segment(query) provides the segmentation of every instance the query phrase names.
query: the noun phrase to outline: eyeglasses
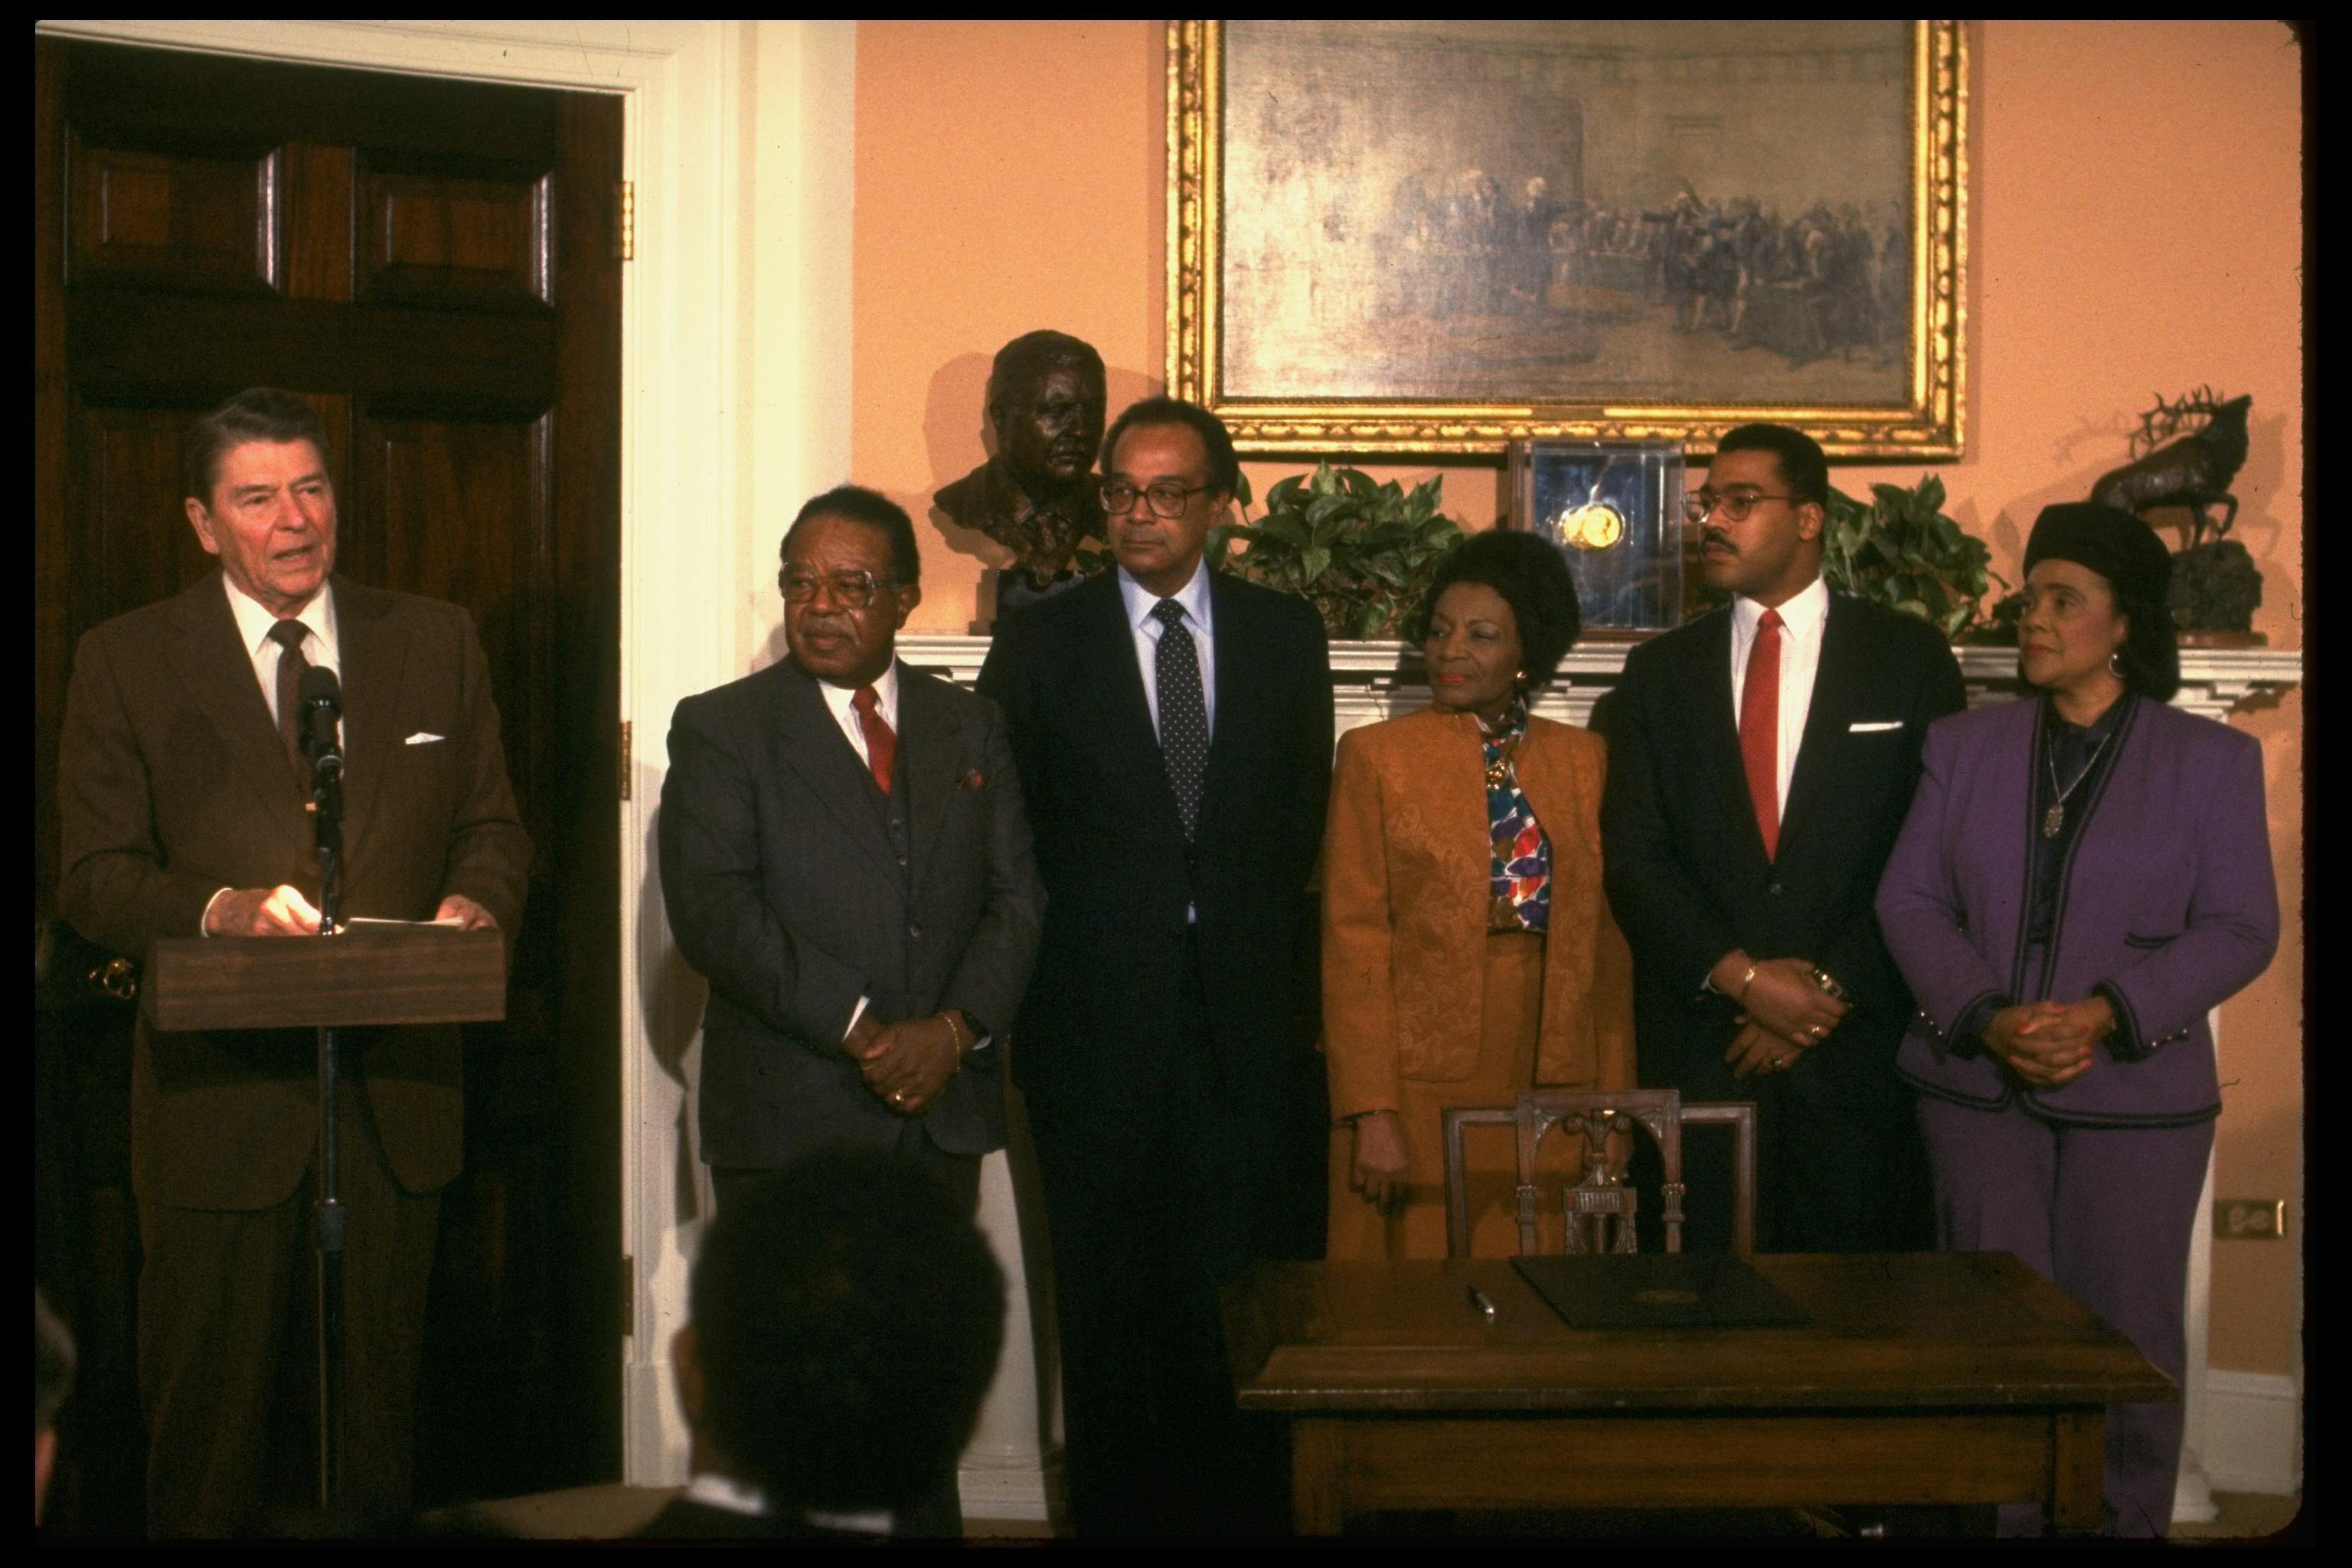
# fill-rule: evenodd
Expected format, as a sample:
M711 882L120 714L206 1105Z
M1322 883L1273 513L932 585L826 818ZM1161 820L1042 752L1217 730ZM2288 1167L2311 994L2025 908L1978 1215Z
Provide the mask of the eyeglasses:
M877 579L871 572L843 570L822 575L805 570L787 568L782 574L782 588L787 603L800 605L814 601L821 584L829 589L834 601L846 609L857 610L868 607L881 590L889 584L887 579Z
M1745 521L1757 502L1768 500L1792 500L1797 498L1788 495L1771 495L1742 491L1720 494L1706 488L1685 496L1683 508L1685 518L1694 524L1703 523L1712 512L1720 511L1727 521L1736 522Z
M1106 511L1114 516L1129 512L1139 493L1147 502L1151 512L1163 519L1173 520L1181 517L1191 497L1218 488L1211 485L1188 489L1172 480L1156 482L1141 489L1122 480L1109 480L1100 484L1099 496Z

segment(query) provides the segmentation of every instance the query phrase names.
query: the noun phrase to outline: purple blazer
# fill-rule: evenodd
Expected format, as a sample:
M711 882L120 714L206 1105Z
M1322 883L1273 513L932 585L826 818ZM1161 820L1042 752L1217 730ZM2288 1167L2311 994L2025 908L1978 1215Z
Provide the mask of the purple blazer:
M2275 950L2280 917L2267 831L2262 749L2252 737L2152 700L2137 700L2115 736L2117 753L2088 803L2064 872L2049 963L2028 969L2025 940L2037 729L2045 702L2027 700L1946 716L1927 731L1921 781L1876 897L1884 938L1921 1010L1897 1050L1896 1071L1922 1092L1990 1110L2021 1094L2029 1110L2052 1120L2102 1125L2179 1125L2218 1114L2219 1089L2207 1012L2262 973ZM2018 1002L2084 999L2103 983L2117 1008L2117 1028L2083 1076L2057 1090L2032 1088L1988 1055L1960 1053L1946 1037L1976 1002L2000 993Z

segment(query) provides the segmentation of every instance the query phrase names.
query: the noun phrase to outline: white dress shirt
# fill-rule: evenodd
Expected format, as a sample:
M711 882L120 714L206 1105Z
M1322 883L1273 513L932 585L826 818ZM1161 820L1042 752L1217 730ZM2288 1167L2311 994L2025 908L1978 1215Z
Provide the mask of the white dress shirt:
M1132 636L1155 735L1159 732L1157 659L1159 643L1167 627L1152 612L1160 599L1119 567L1117 575ZM1185 586L1171 596L1184 609L1187 629L1192 635L1203 690L1205 714L1213 736L1215 713L1213 626L1208 569L1202 562Z
M223 579L230 608L274 726L279 721L277 710L278 668L284 651L268 635L280 616L243 592L224 574ZM323 582L316 594L289 618L303 620L309 631L300 647L304 658L310 664L332 670L341 679L338 625L331 585Z
M871 760L861 720L853 704L858 688L838 686L820 679L817 685L827 707L863 765L871 768ZM896 658L873 683L877 697L877 713L896 736L898 731L898 680Z
M1831 597L1825 581L1818 577L1806 588L1777 608L1783 623L1780 634L1780 692L1777 768L1777 815L1785 816L1788 795L1801 743L1816 677ZM1765 606L1743 595L1733 600L1731 647L1732 709L1735 718L1741 712L1748 658Z

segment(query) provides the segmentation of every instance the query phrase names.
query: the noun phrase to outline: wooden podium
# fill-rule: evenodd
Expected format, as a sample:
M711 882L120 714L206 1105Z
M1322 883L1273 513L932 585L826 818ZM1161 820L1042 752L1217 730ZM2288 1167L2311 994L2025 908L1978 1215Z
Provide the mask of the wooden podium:
M388 925L346 928L331 937L161 939L150 951L142 990L142 1010L150 1027L161 1031L312 1028L318 1038L318 1173L314 1208L318 1298L319 1500L323 1510L341 1504L343 1401L343 1258L347 1218L339 1196L338 1030L368 1026L463 1024L505 1018L505 938L497 929L465 931L429 925Z
M159 940L151 951L142 988L142 1007L151 1027L167 1031L498 1022L505 1017L505 938L496 930L464 931L427 926L352 927L327 940L280 937Z

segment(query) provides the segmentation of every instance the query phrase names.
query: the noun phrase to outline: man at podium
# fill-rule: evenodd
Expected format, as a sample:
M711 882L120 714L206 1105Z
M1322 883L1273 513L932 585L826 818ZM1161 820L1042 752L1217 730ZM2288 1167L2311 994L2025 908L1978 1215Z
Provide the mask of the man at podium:
M318 415L292 393L255 388L195 423L187 438L187 518L221 569L174 597L110 620L84 637L77 651L60 748L61 914L86 937L132 956L163 938L316 934L320 892L309 761L297 739L297 692L310 666L334 669L341 685L345 791L342 915L516 929L531 849L509 783L485 658L469 616L457 606L335 578L336 508ZM310 1217L317 1126L312 1031L163 1032L140 1024L132 1075L132 1172L145 1258L139 1289L138 1372L150 1435L147 1521L152 1536L236 1534L270 1505L312 1495L315 1443L280 1415L315 1401ZM462 1168L461 1069L457 1028L345 1031L340 1182L347 1215L343 1489L355 1502L404 1504L412 1458L411 1413L440 1190Z

